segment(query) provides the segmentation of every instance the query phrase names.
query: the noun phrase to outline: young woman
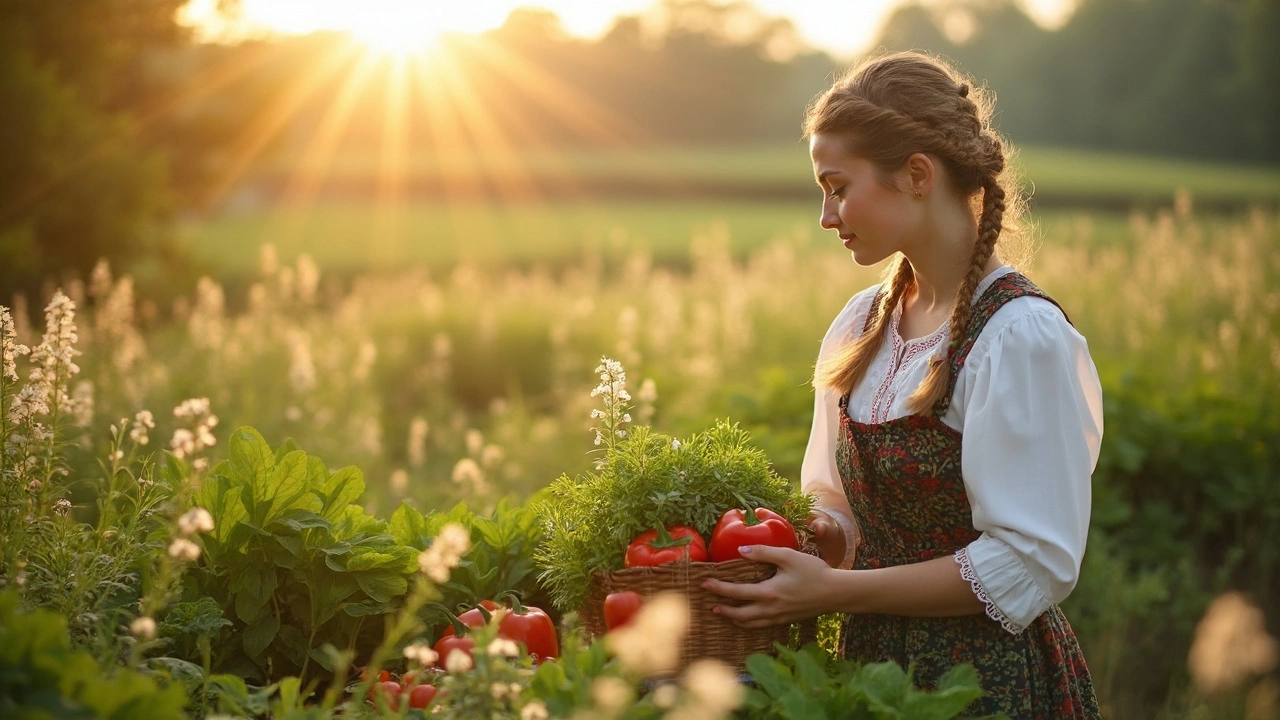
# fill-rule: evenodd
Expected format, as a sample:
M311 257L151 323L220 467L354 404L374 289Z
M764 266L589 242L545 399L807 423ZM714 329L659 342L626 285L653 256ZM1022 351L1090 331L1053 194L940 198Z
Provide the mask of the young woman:
M905 53L873 58L850 72L814 102L805 122L816 179L824 194L821 226L835 231L860 266L891 259L883 283L854 295L832 324L821 346L815 374L815 417L802 471L802 488L819 498L811 522L823 559L784 549L758 546L746 549L746 557L779 566L774 578L751 586L709 581L707 589L747 603L715 609L744 627L763 627L829 612L843 613L842 640L845 657L864 662L891 660L914 668L916 682L927 689L958 662L975 664L987 695L965 711L977 715L1001 712L1019 718L1100 718L1097 700L1076 638L1058 606L1076 584L1085 546L1090 510L1090 482L1102 434L1101 389L1085 341L1054 301L999 258L997 242L1011 238L1022 198L1006 171L1007 149L990 125L991 108L982 93L951 67L927 55Z

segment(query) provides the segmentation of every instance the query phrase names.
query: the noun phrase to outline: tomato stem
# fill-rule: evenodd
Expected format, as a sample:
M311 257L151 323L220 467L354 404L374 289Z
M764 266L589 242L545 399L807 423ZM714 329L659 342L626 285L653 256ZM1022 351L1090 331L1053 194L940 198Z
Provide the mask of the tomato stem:
M692 543L693 539L692 537L675 538L671 535L663 524L659 523L657 526L658 537L654 540L647 543L648 547L655 549L663 549L688 546Z

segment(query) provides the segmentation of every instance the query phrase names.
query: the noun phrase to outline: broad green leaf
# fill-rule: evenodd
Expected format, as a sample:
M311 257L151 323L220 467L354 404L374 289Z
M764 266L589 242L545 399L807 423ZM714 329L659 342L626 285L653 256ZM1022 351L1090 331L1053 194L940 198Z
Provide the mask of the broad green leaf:
M322 514L332 522L336 522L340 519L351 504L357 501L366 488L361 471L352 465L338 471L330 477L321 489L324 499Z
M212 598L205 596L196 601L174 604L165 615L161 626L162 634L189 634L198 636L215 637L223 627L231 625L230 621L225 618L216 601Z
M331 524L322 516L311 510L296 508L287 509L280 517L275 519L275 523L286 527L295 532L300 532L304 529L311 528L318 528L331 529ZM314 499L314 495L308 491L307 495Z
M792 682L792 677L788 668L781 662L763 654L756 654L748 657L746 663L746 668L754 681L767 693L778 698L788 690Z
M390 554L363 547L355 548L350 557L346 560L345 567L346 571L370 570L385 567L391 568L399 564L395 555Z
M348 616L357 617L384 614L392 611L395 607L394 603L386 602L364 602L344 605L343 610Z
M281 461L270 473L258 476L254 485L254 499L261 504L257 509L260 521L264 527L281 515L285 509L309 490L306 484L306 454L301 451L294 451L285 456Z
M276 463L279 463L283 457L292 452L302 450L292 438L286 438L284 442L279 445L275 450L273 454Z
M146 663L149 667L166 672L172 679L185 684L197 682L203 679L204 675L203 668L195 663L171 657L149 658Z
M279 648L283 650L286 657L298 665L302 665L308 653L307 639L300 629L292 625L284 625L279 630L277 636Z
M267 476L275 465L274 454L261 435L255 428L244 426L235 431L229 439L228 460L234 478L244 483L253 483L257 478Z
M280 628L279 620L273 615L269 613L264 615L245 629L243 639L244 651L252 658L257 658L264 652L274 639Z
M323 668L327 671L334 672L336 666L333 653L325 651L330 648L321 647L323 648L314 648L310 650L310 657Z
M430 536L427 530L427 519L421 512L406 503L402 503L393 515L389 524L389 530L399 545L411 546L420 550L426 549Z
M407 579L401 575L384 572L364 572L355 577L361 589L371 598L379 602L388 602L397 597L405 595L408 586Z
M985 694L980 686L978 674L972 665L963 664L952 667L941 679L936 690L930 693L912 693L902 707L907 717L923 720L950 720L958 715L972 702Z
M868 701L869 708L874 712L882 712L901 708L907 696L913 689L910 678L895 662L881 662L864 665L854 679L862 689Z

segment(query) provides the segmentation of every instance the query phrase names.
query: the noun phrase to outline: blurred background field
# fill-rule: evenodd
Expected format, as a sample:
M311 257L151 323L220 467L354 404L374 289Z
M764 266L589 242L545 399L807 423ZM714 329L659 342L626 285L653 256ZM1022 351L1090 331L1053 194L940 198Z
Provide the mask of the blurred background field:
M815 44L825 4L795 2L790 13L738 3L674 0L619 10L591 35L568 30L573 8L505 9L493 27L453 25L411 3L389 9L403 35L368 33L355 25L267 23L270 0L230 2L80 0L73 11L31 1L0 8L0 296L16 317L19 342L38 343L43 306L60 287L80 306L81 392L93 400L66 484L78 518L94 519L93 475L111 424L149 408L164 439L178 426L169 410L190 397L208 397L224 431L252 424L274 445L289 437L333 467L359 465L369 486L363 502L384 518L402 499L425 509L524 500L559 475L589 468L592 371L603 354L624 363L641 420L682 436L725 416L746 426L783 476L796 479L810 424L812 362L826 326L852 294L877 280L876 269L858 269L817 224L820 197L798 128L805 104L853 57L870 48L918 48L949 56L998 93L999 125L1019 150L1017 166L1032 193L1030 276L1062 303L1087 339L1104 383L1107 429L1094 487L1094 521L1084 575L1068 606L1109 718L1275 717L1276 670L1219 693L1198 686L1186 662L1196 623L1216 594L1240 589L1266 612L1270 634L1280 635L1280 57L1280 6L1272 0L849 3L866 40ZM826 24L855 21L826 3Z

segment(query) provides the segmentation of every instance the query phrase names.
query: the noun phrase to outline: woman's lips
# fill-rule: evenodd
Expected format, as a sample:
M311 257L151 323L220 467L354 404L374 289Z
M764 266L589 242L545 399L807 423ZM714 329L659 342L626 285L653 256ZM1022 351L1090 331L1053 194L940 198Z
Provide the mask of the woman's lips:
M856 236L852 234L840 234L839 236L843 242L843 245L848 249L856 238Z

